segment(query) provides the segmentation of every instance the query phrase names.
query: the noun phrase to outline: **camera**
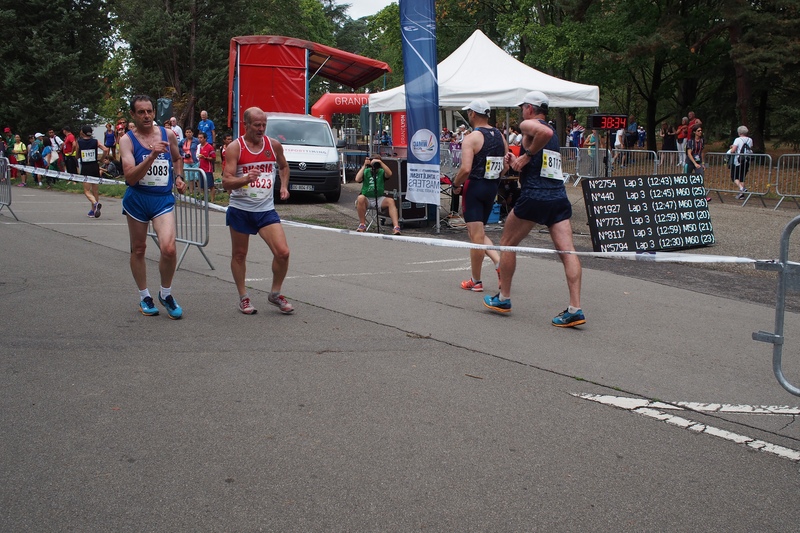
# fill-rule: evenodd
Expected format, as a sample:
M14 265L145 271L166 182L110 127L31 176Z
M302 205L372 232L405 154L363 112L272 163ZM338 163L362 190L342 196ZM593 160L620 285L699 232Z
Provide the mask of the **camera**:
M381 168L381 165L380 161L372 160L371 165L373 169L377 171L378 170Z

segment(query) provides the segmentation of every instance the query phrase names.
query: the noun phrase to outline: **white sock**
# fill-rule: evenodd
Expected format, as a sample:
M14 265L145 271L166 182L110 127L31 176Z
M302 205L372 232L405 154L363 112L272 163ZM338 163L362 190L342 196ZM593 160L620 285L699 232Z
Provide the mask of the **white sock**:
M500 301L504 301L510 299L507 295L506 297L501 291L498 296L498 298Z
M149 289L145 288L144 290L139 290L140 300L144 300L146 297L150 297Z
M568 312L571 314L577 313L577 312L581 310L582 309L578 307L574 307L570 305L569 307L568 305Z
M160 289L160 294L163 299L165 299L170 296L171 292L171 287L166 287L166 288L162 286Z
M244 300L244 299L249 297L248 293L246 292L245 294L240 296L240 301Z

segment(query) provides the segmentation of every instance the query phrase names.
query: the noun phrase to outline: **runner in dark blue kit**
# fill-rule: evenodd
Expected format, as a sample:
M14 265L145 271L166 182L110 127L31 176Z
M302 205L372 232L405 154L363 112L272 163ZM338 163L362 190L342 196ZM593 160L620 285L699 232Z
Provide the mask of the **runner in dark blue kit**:
M461 165L454 181L454 192L459 193L458 189L463 188L463 213L471 243L492 245L492 241L486 236L484 227L490 217L495 201L501 177L508 171L508 165L505 161L505 155L508 151L507 141L501 131L489 125L490 106L485 99L476 99L462 109L467 111L468 118L474 131L465 137L462 143ZM461 289L483 292L481 273L484 253L491 259L496 269L501 258L497 251L474 250L470 250L471 278L461 282Z
M140 95L132 98L130 108L136 128L120 138L120 150L123 172L128 186L122 200L123 212L127 217L131 246L130 267L140 295L140 311L149 317L159 314L147 287L145 256L148 226L151 221L160 247L159 271L161 276L161 287L159 293L159 301L166 309L170 318L177 319L182 318L182 309L171 294L171 285L177 264L176 241L176 221L174 209L173 185L182 194L187 186L182 177L183 165L178 148L176 137L172 131L154 124L155 113L152 98Z
M571 223L572 207L566 193L561 166L560 148L554 129L546 122L550 99L541 91L530 91L520 105L524 121L519 125L523 135L522 147L524 151L519 158L510 153L506 157L509 165L521 173L522 192L506 221L500 244L502 246L516 246L526 237L536 224L546 225L556 249L560 251L574 251ZM586 323L580 304L581 266L579 258L573 254L558 254L564 266L569 292L569 307L551 320L556 327L572 327ZM511 311L511 285L516 266L516 253L502 251L499 270L501 289L497 295L484 297L484 305L492 311L506 313Z

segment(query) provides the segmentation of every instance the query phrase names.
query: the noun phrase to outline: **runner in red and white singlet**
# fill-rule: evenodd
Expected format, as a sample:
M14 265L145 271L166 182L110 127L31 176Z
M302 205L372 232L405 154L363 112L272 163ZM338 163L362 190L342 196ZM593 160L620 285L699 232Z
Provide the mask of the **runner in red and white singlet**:
M280 292L282 283L288 271L289 249L279 217L274 208L274 193L277 173L280 172L280 199L288 199L289 167L283 153L283 148L279 141L265 137L266 115L263 110L253 107L244 111L245 134L227 146L223 171L223 187L231 194L225 222L230 228L232 247L231 270L239 295L238 310L248 315L257 313L245 286L246 264L250 235L258 234L268 245L274 256L272 265L273 279L268 301L279 308L282 313L288 314L294 311L293 307Z

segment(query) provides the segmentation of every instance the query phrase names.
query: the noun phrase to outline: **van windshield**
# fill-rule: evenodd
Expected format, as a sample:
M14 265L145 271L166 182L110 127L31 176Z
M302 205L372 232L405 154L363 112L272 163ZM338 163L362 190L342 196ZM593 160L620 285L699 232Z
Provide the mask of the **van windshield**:
M270 118L267 120L266 133L267 136L278 139L282 144L308 146L331 147L335 146L330 130L327 124L303 120L288 120L276 118Z

